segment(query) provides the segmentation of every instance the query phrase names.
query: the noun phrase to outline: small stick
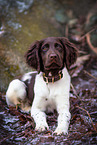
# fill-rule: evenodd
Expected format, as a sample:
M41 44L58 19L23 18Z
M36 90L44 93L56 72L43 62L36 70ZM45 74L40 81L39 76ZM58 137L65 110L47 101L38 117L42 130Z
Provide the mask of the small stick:
M97 78L96 77L92 75L88 72L85 70L84 69L84 73L88 74L89 76L97 80Z
M81 107L77 106L76 107L78 108L85 111L88 115L92 123L94 129L97 133L97 130L95 126L96 125L94 125L89 113L88 112L88 111ZM74 92L77 97L81 102L84 106L84 104L83 103L77 94L77 93L73 85L72 84L71 82L71 86Z
M87 42L90 48L97 54L97 47L94 47L91 42L90 38L90 34L88 34L86 35L87 41Z
M88 115L91 121L93 127L96 132L97 132L97 130L94 124L93 123L93 122L90 115L88 111L81 107L77 106L76 107L86 112Z
M71 86L73 90L73 91L76 96L81 102L83 105L84 105L82 101L79 96L78 96L76 91L72 83L71 82Z
M72 83L71 82L71 86L74 92L74 93L78 98L79 100L79 96L78 96L76 91Z
M95 26L95 27L84 35L79 39L81 41L83 39L89 34L96 30L97 26Z
M28 131L28 128L26 130L24 130L22 132L19 132L19 133L14 133L14 134L12 134L2 139L2 140L0 140L0 143L1 143L9 138L14 137L25 134L24 135L28 133L26 131ZM29 126L28 126L29 127Z

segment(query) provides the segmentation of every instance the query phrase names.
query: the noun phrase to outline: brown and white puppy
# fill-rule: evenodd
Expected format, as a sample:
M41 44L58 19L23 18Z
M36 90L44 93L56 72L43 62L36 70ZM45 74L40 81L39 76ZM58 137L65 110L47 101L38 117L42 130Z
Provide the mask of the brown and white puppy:
M15 105L19 104L22 109L28 111L31 105L31 107L30 112L31 110L31 115L34 119L36 125L35 129L39 131L44 131L45 129L49 129L46 119L46 115L45 112L52 112L56 109L58 113L58 125L54 133L60 134L63 133L65 134L68 133L68 129L70 120L70 115L69 108L70 106L69 101L70 81L70 76L68 72L69 67L76 61L77 55L77 50L73 44L69 42L69 40L64 37L49 37L47 38L33 43L29 49L26 54L26 61L28 65L37 70L37 72L33 72L27 73L23 76L21 80L16 79L12 81L9 85L6 95L6 100L9 106L10 105Z

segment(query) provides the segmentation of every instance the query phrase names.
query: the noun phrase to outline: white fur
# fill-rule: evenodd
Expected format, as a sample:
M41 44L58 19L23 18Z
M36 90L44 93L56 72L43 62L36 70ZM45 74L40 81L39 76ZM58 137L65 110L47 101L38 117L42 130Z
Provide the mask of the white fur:
M59 134L64 133L64 134L68 133L69 121L70 121L69 102L70 81L70 76L66 68L65 68L62 70L63 74L63 78L53 83L48 83L47 85L43 78L43 74L41 71L40 73L36 75L34 89L34 94L35 94L31 109L31 116L33 117L36 124L36 128L34 129L41 131L45 130L46 128L49 129L46 119L46 116L45 111L49 112L53 112L54 109L56 109L59 115L58 116L58 125L55 131L55 133ZM18 80L15 80L10 83L10 84L6 94L6 100L9 106L10 105L17 105L18 103L18 98L25 99L26 95L26 87L24 83ZM26 79L30 81L31 79L31 73L26 73L22 79L22 80L26 80Z
M29 72L24 75L23 76L21 80L24 81L28 80L28 82L29 84L32 77L31 75L34 73L37 73L37 71L33 71L35 72Z
M24 83L17 79L16 79L12 81L9 85L8 89L6 93L6 100L8 105L10 105L14 106L18 104L20 104L19 100L24 100L26 97L26 87Z
M38 74L35 81L35 85L34 90L35 94L34 99L31 110L31 115L34 119L36 124L36 130L42 131L46 129L45 128L49 129L48 125L46 121L46 113L45 115L44 111L53 111L55 109L57 110L59 115L58 118L58 125L55 131L55 133L59 134L64 133L68 133L68 128L70 119L69 104L69 100L70 82L70 75L68 73L66 68L64 68L62 72L63 72L63 78L53 83L50 83L46 84L43 79L43 75L42 73Z

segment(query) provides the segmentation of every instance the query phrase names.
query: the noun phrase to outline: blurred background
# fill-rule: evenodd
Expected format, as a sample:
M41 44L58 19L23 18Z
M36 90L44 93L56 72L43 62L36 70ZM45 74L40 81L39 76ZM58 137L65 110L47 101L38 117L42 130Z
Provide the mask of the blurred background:
M22 74L31 70L31 69L26 66L24 56L25 53L29 47L35 40L39 40L50 36L63 36L68 37L70 41L74 42L76 44L80 43L79 48L83 41L84 40L80 41L81 36L83 36L87 32L94 28L97 23L97 5L96 0L80 0L47 0L49 1L41 0L0 0L0 91L2 91L6 90L6 88L9 82L16 76ZM92 40L92 44L97 47L97 34L96 32L91 34L93 34ZM90 48L87 46L86 51L87 49L90 54ZM83 46L85 45L84 43ZM96 52L97 54L97 49Z

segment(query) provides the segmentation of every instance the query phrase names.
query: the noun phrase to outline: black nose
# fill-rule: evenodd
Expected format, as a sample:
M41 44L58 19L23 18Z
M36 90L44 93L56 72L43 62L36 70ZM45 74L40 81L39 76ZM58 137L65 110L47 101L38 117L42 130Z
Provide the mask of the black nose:
M51 60L57 58L57 55L55 53L51 53L53 54L50 54L50 58Z

